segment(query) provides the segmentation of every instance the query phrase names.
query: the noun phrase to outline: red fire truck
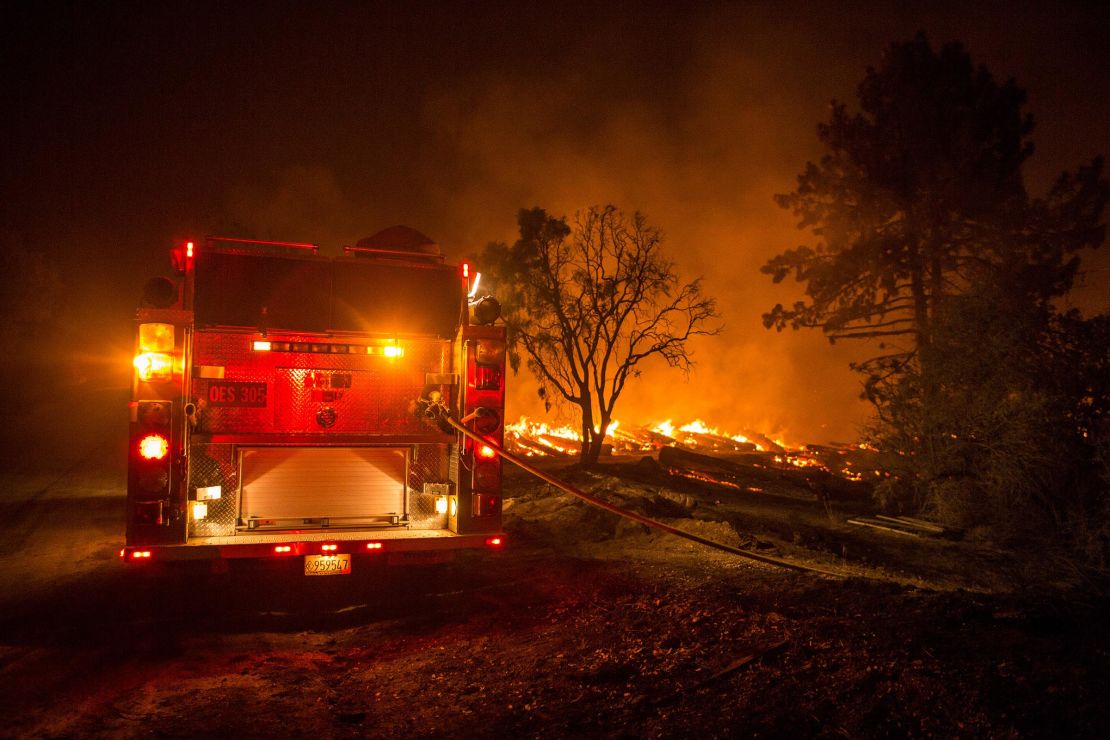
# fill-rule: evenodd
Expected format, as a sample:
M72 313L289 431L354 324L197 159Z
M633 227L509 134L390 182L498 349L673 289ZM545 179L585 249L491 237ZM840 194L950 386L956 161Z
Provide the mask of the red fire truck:
M308 575L346 574L360 558L385 557L392 563L448 560L456 549L501 546L501 459L494 449L461 435L442 421L448 414L498 447L502 443L505 370L505 331L496 299L478 294L480 276L466 264L448 266L438 246L413 228L393 227L345 248L343 257L322 257L316 245L211 237L202 244L187 243L172 251L175 277L149 280L138 310L130 430L126 545L120 554L128 562L189 559L221 561L231 558L300 558Z

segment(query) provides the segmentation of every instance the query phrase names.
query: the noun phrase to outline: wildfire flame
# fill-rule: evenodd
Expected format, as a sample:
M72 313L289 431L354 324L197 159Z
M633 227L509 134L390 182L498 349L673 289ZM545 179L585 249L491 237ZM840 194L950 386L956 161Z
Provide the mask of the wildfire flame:
M753 433L732 433L707 425L701 418L678 426L669 419L645 426L629 426L615 419L610 423L605 436L606 442L618 453L648 452L676 442L688 447L740 452L745 451L763 452L774 448L785 449L782 439L772 441L762 435L757 436L764 441L758 441ZM577 454L582 438L579 431L567 425L555 426L522 416L517 422L505 425L507 441L525 455L551 454L545 447L562 454Z
M608 427L604 442L612 454L624 455L647 454L666 446L680 446L703 453L730 455L750 454L759 457L749 458L750 464L760 467L780 467L827 472L852 481L862 481L866 476L843 456L873 453L875 449L865 444L789 447L782 437L771 438L752 430L733 432L709 425L699 418L681 425L668 418L648 425L632 425L613 420ZM505 445L518 453L529 457L542 456L574 457L580 454L582 437L580 431L568 425L554 425L522 416L517 422L506 425ZM889 474L874 469L874 477L882 477Z

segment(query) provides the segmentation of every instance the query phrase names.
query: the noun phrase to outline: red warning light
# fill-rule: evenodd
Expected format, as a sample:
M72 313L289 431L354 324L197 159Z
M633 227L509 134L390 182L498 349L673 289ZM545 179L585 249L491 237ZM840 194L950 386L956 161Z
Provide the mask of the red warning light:
M495 459L497 454L493 448L487 445L483 445L478 450L478 457L487 460Z
M380 550L383 546L381 542L368 542L365 547L370 550Z
M499 537L491 537L486 540L486 545L494 548L499 547L503 545L503 538Z
M185 248L186 256L187 259L192 259L194 255L194 242L188 241Z
M469 264L465 262L461 264L462 270L462 277L469 279Z
M168 453L168 442L165 437L155 434L144 437L139 444L139 452L142 457L148 460L160 460L166 457Z

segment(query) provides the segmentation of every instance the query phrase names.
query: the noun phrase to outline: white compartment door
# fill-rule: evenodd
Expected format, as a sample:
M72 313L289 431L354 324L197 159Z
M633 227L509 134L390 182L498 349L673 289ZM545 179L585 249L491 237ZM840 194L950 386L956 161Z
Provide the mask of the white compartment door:
M407 466L407 448L320 448L260 447L241 449L241 516L244 521L254 518L269 520L321 518L338 519L359 519L399 516L403 514Z

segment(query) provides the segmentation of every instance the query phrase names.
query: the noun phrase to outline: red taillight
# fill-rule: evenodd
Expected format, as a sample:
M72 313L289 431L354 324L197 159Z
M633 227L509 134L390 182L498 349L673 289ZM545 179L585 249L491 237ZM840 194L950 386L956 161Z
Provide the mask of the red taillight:
M370 542L365 545L368 550L378 550L382 549L383 545L381 542Z
M152 554L151 551L141 550L136 550L131 552L131 556L132 560L150 559Z
M478 448L477 454L479 458L486 460L492 460L496 458L497 452L491 447L487 445L483 445Z
M192 259L194 255L194 242L188 241L186 244L186 259Z
M469 278L469 264L465 262L461 264L462 274L463 278Z
M330 552L335 551L339 548L337 544L325 544L320 547L323 552Z
M142 438L139 443L139 454L144 458L148 460L159 460L163 459L167 456L169 448L168 440L163 436L155 434L151 434Z
M286 554L292 552L292 547L288 545L279 545L274 547L274 552L277 554Z
M475 364L475 388L478 390L500 390L502 374L500 366L493 365Z
M479 490L488 491L496 490L501 485L501 473L499 464L495 462L480 462L474 465L473 478L474 487Z
M486 540L486 545L490 547L501 547L503 544L503 538L499 537L491 537Z

